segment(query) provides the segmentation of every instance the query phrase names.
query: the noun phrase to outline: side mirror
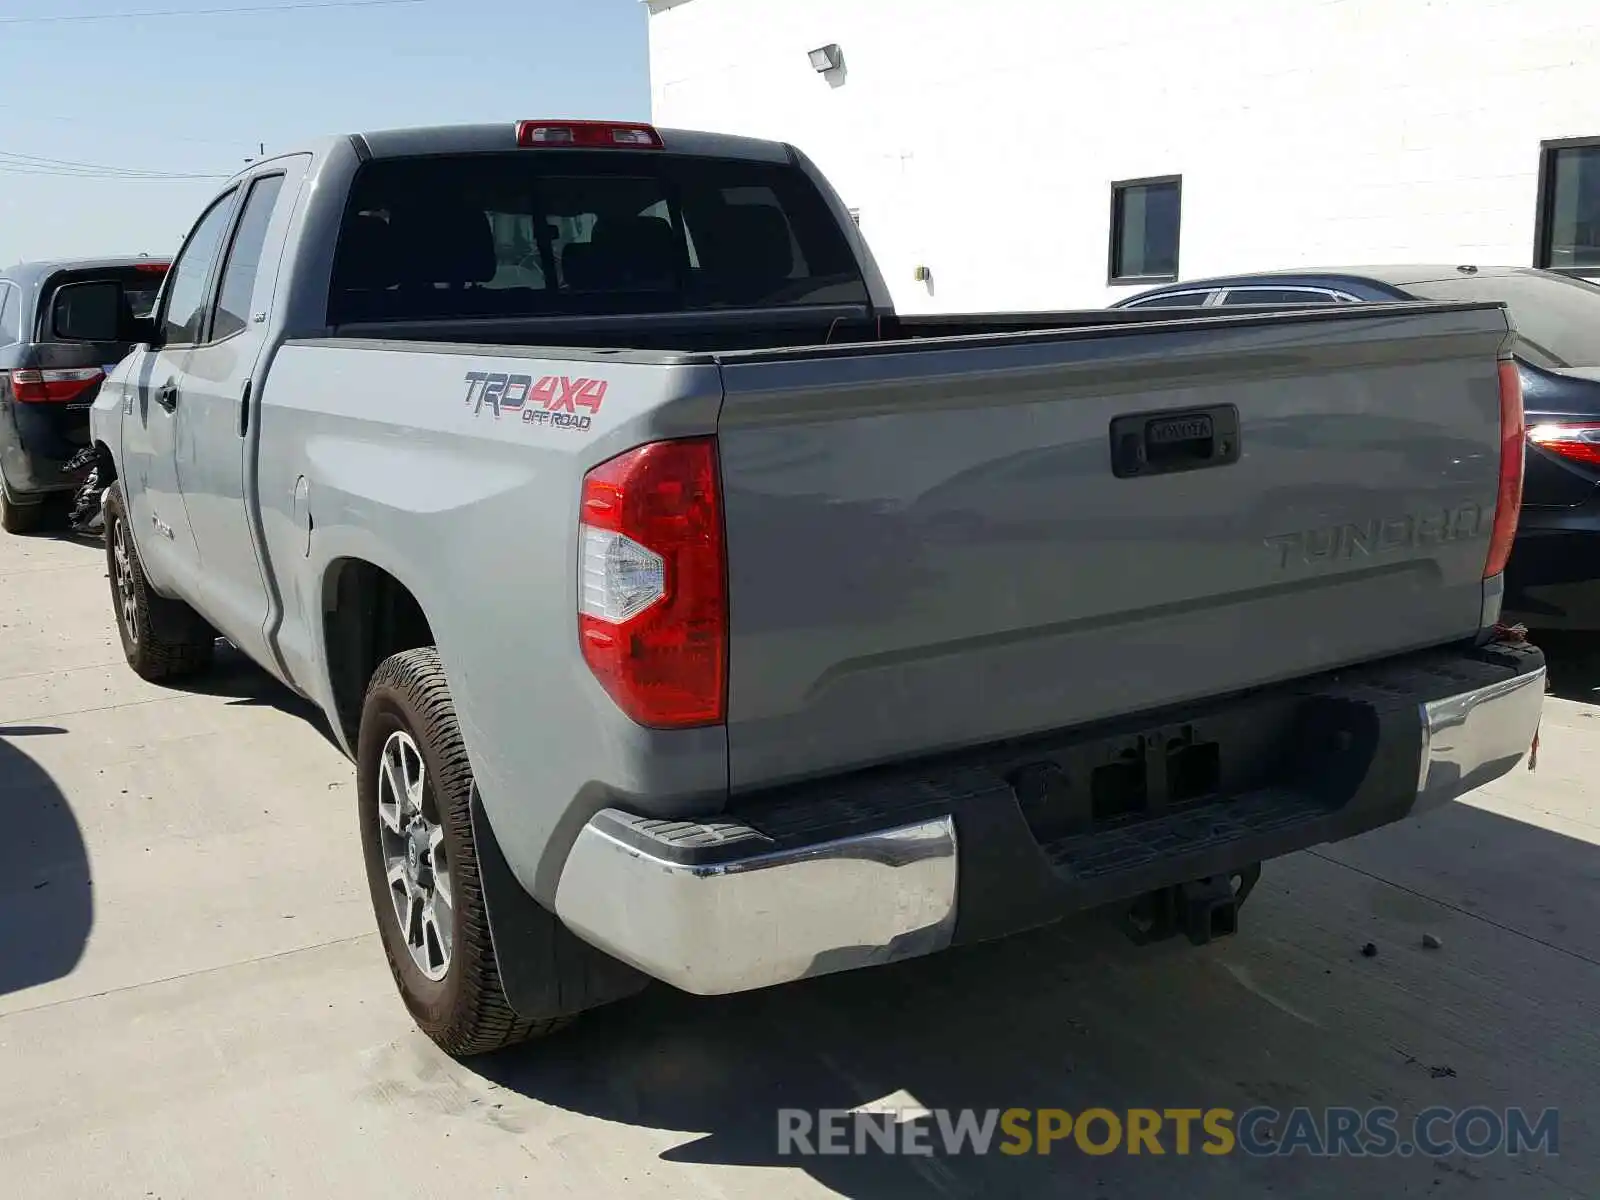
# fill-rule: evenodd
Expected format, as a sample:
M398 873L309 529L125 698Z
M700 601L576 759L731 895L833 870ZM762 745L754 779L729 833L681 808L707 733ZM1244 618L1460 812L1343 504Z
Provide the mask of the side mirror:
M118 281L98 280L65 284L57 289L52 302L50 328L53 339L61 341L116 342L131 340L133 318L123 287Z

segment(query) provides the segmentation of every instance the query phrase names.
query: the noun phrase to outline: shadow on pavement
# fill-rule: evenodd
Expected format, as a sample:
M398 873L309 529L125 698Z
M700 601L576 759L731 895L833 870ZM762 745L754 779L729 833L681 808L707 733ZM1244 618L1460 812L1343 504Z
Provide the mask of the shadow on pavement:
M679 1131L663 1161L800 1169L843 1196L1208 1197L1391 1195L1570 1195L1600 1166L1586 1100L1600 1057L1588 1022L1600 961L1496 924L1493 888L1466 901L1445 878L1436 903L1425 891L1429 872L1443 864L1491 872L1514 830L1525 868L1535 855L1553 896L1568 895L1566 917L1576 920L1600 879L1597 847L1463 805L1426 842L1405 848L1416 877L1397 886L1320 854L1269 865L1233 940L1200 949L1177 942L1137 949L1102 922L1081 918L995 944L739 996L697 999L663 988L587 1016L563 1036L469 1064L494 1083L565 1110L654 1130ZM1224 1108L1392 1105L1409 1116L1429 1105L1521 1105L1562 1107L1561 1158L1447 1160L1213 1156L1178 1153L1169 1125L1164 1157L1084 1154L1068 1137L1049 1154L901 1156L882 1152L806 1157L778 1153L778 1109L847 1109L861 1105L938 1109ZM1423 949L1418 928L1443 929L1445 950ZM937 1118L911 1116L940 1144ZM1382 912L1402 899L1418 912ZM1382 943L1380 954L1363 956L1365 941Z
M87 848L77 822L57 783L21 748L26 738L64 734L68 731L54 726L0 726L0 821L5 833L0 839L0 996L65 977L77 964L86 945L94 917Z
M273 707L311 723L323 736L336 745L322 710L314 703L292 691L224 639L218 639L214 667L193 678L164 682L164 687L197 695L217 696L236 706Z

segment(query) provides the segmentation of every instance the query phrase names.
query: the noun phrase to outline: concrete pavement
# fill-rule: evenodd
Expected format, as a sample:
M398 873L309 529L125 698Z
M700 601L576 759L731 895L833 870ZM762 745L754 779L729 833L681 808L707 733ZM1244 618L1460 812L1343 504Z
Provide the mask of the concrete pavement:
M473 1197L513 1193L546 1196L1340 1196L1592 1196L1600 1173L1600 921L1600 679L1570 678L1548 706L1540 762L1440 815L1270 865L1234 939L1205 950L1170 944L1143 952L1084 922L942 957L719 1001L661 991L593 1015L561 1038L465 1066L441 1057L412 1027L393 991L372 926L354 833L352 771L302 706L237 659L193 691L153 688L132 676L115 645L100 547L63 540L0 537L0 1080L0 1193L8 1197ZM1354 1160L1088 1157L1067 1146L1048 1157L779 1159L775 1151L776 1108L935 1107L1323 1106L1561 1106L1561 1157Z

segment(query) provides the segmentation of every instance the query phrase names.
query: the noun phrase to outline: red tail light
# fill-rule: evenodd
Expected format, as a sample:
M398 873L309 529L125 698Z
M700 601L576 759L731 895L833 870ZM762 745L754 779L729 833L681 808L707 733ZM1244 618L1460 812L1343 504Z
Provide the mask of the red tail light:
M547 147L663 149L662 139L652 125L637 123L584 121L536 121L526 120L517 122L516 131L517 145L524 148Z
M1528 441L1567 460L1595 468L1600 468L1600 423L1590 422L1550 423L1533 426L1526 431Z
M1499 364L1500 452L1498 493L1489 549L1484 572L1485 579L1499 575L1504 571L1513 546L1521 507L1525 458L1523 401L1519 371L1514 361L1502 360Z
M652 728L679 728L716 724L725 720L728 637L728 613L719 476L714 438L653 442L607 461L585 475L581 509L578 600L580 644L588 666L617 705L635 722Z
M16 401L26 403L64 403L72 401L104 379L104 372L98 368L45 370L30 369L12 370L11 375L11 390Z

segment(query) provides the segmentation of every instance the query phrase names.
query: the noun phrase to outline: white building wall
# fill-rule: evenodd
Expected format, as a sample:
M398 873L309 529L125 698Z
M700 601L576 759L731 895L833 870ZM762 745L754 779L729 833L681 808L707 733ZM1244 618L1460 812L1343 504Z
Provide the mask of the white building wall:
M649 0L652 91L655 123L789 140L814 158L854 208L903 310L948 311L1099 306L1139 289L1106 285L1112 180L1182 174L1181 277L1284 267L1411 261L1528 264L1532 258L1540 140L1600 135L1600 1L1573 0ZM844 52L845 77L831 83L811 70L806 52L831 42ZM926 286L912 279L919 264L933 273Z

